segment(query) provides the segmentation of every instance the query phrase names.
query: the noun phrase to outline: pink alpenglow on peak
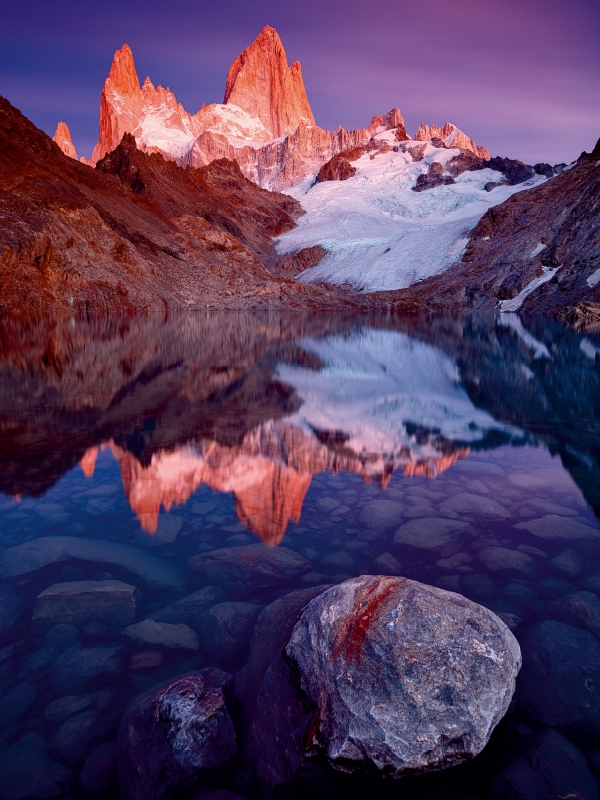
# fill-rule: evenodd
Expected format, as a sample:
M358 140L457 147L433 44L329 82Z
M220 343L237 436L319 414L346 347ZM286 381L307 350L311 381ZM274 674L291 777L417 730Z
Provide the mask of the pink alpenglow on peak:
M486 148L476 145L474 141L452 124L448 122L442 127L436 125L428 126L421 123L415 135L414 139L420 141L429 141L433 138L438 138L442 140L447 147L454 147L469 150L481 158L486 159L490 158L489 152Z
M57 144L65 155L76 160L78 159L77 153L73 143L69 129L66 123L61 121L58 124L52 140Z
M272 27L265 26L253 43L238 56L231 66L227 76L224 105L232 104L257 117L270 133L273 139L295 131L302 125L315 125L314 117L305 91L300 62L288 66L285 50L278 34Z

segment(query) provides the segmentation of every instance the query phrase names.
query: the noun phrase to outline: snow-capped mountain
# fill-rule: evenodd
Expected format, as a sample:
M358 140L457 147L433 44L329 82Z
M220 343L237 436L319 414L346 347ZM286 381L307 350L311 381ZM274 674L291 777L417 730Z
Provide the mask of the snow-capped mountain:
M404 288L443 271L462 257L473 228L484 213L516 192L545 181L544 176L535 173L527 180L515 185L504 183L504 174L490 168L464 171L455 178L421 192L414 191L418 178L440 165L442 175L451 161L461 155L461 149L454 147L448 149L441 140L437 146L431 142L411 141L397 143L393 132L383 132L374 137L377 149L367 151L350 164L357 172L346 180L308 181L287 191L301 202L306 214L299 219L295 228L279 237L276 248L280 254L296 253L305 248L320 244L327 252L318 264L300 275L302 281L352 285L356 289L367 292Z
M132 133L140 150L159 153L183 166L203 166L215 159L225 157L238 162L245 176L264 188L280 190L294 186L315 175L321 166L333 156L350 148L367 144L373 136L387 130L398 129L404 138L408 138L399 108L374 117L368 126L350 131L328 131L316 125L303 82L300 62L289 65L281 39L273 28L266 26L251 45L238 56L228 72L223 104L203 105L192 115L183 108L169 88L155 87L149 77L140 85L131 49L126 45L116 52L101 94L99 125L99 139L89 162L93 165L117 146L125 133ZM418 135L425 131L456 139L460 147L469 148L478 155L487 152L448 122L444 128L420 128ZM66 124L61 139L56 142L71 140ZM63 152L73 157L73 151L63 148Z

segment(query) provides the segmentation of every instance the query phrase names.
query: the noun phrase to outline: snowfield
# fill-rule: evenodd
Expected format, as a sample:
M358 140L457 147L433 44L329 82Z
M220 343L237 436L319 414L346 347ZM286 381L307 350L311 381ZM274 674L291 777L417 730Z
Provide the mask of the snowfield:
M516 186L500 186L489 192L484 190L485 183L502 181L502 174L490 169L461 173L453 183L417 193L411 190L417 179L435 161L443 164L460 153L458 149L441 149L427 143L423 161L413 162L410 153L394 152L367 154L352 163L358 173L348 180L317 183L308 180L286 192L301 202L306 214L299 219L296 228L278 237L276 247L279 254L296 253L303 248L319 244L328 252L319 263L299 276L300 281L351 285L360 291L367 292L405 288L425 278L442 272L461 257L474 227L487 209L504 201L511 195L545 180L541 175ZM388 131L375 137L395 145L394 132ZM406 143L416 147L423 143Z

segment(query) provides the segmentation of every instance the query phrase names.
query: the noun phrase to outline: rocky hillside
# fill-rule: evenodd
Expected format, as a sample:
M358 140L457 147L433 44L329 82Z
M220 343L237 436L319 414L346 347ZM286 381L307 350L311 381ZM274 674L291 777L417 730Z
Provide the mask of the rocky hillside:
M536 311L561 314L581 303L598 304L600 300L600 140L591 154L583 153L574 165L544 183L513 195L484 214L472 233L466 250L460 261L441 274L427 279L405 291L379 296L381 300L393 300L408 308L464 308Z
M108 310L129 309L204 308L219 303L220 307L278 306L331 307L336 298L319 287L304 287L286 277L274 280L266 265L274 263L271 237L292 228L302 209L294 199L263 190L242 176L237 163L222 159L200 169L179 167L158 155L139 152L132 136L125 136L118 147L98 163L96 170L64 155L58 146L4 99L0 97L0 309L26 311L54 308Z

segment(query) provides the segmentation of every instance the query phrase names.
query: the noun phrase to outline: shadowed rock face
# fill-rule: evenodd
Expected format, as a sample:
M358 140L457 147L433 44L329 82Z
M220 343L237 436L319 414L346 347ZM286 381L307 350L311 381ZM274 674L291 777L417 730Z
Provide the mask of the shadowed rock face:
M5 100L0 98L0 311L36 312L40 310L164 310L171 307L200 308L219 302L220 306L277 305L283 296L285 304L312 306L311 296L324 307L331 307L332 295L321 288L310 288L284 277L274 281L264 265L275 260L272 250L272 237L290 229L302 209L291 197L268 192L244 178L236 162L218 160L201 169L183 169L157 155L140 153L132 136L126 134L117 148L98 163L96 171L64 155L56 144Z
M519 307L525 311L558 314L580 303L588 303L587 311L582 309L582 316L598 316L597 305L600 299L600 228L597 222L600 211L600 144L591 154L583 153L576 164L542 184L518 193L486 212L473 231L464 256L442 274L425 280L407 290L378 294L379 299L395 302L407 308L456 308L495 309L503 301L513 299L535 279L543 276L545 270L557 270L549 279L525 297ZM506 173L508 181L523 177L517 168ZM460 170L481 168L468 160L459 165ZM546 165L536 165L536 170L542 174Z

